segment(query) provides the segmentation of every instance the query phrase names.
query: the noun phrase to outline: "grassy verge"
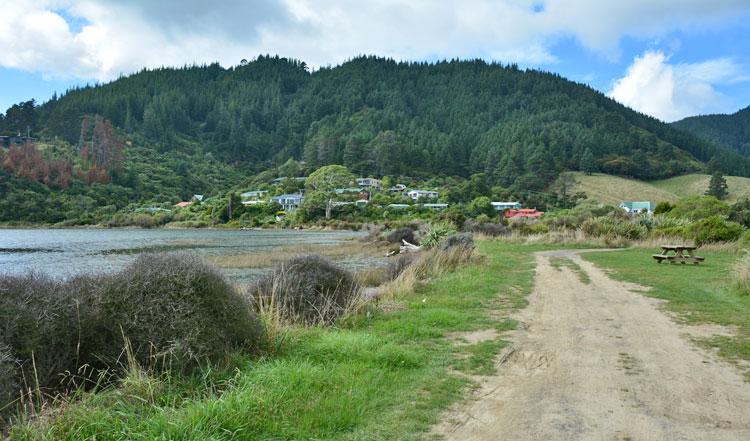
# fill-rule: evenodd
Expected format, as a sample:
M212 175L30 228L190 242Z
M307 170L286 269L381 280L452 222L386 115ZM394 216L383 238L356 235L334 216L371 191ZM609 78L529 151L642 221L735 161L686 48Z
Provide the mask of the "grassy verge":
M388 307L375 308L335 329L297 328L289 329L276 356L255 361L239 354L232 362L233 369L217 370L204 369L198 376L182 377L133 375L117 388L84 396L30 423L15 425L10 439L120 439L271 440L294 439L339 440L416 440L432 425L446 406L460 398L472 381L455 371L491 373L495 354L505 345L499 338L464 346L446 338L447 334L492 329L503 331L514 328L515 322L504 318L508 312L524 306L533 280L533 247L495 242L479 242L479 249L485 258L430 281L415 292L390 299Z
M682 265L656 264L650 256L650 251L643 249L630 249L621 251L585 254L584 258L605 269L610 270L614 278L647 286L653 288L643 294L665 300L664 309L673 313L681 321L688 324L715 324L732 327L737 332L732 336L719 336L695 339L705 346L718 349L720 355L730 360L743 360L750 361L750 296L741 294L733 286L731 272L738 257L736 253L715 251L699 251L698 255L706 257L705 263L698 265Z

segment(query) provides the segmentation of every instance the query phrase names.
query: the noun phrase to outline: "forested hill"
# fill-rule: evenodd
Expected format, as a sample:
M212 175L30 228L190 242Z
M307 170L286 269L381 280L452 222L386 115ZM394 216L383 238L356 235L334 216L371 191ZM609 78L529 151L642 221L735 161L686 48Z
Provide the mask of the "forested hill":
M750 106L733 114L727 115L721 114L689 117L672 124L676 127L692 133L712 143L729 148L745 156L750 157Z
M98 114L111 121L121 133L130 133L158 151L184 150L188 153L209 153L213 159L257 172L292 158L303 159L310 170L322 164L341 163L360 174L424 176L443 175L467 176L480 172L493 182L511 188L542 189L562 170L587 169L643 179L661 178L701 169L702 163L716 157L727 174L750 176L750 160L618 104L597 91L554 74L479 61L457 61L433 63L401 63L377 57L360 57L338 66L310 72L303 62L265 56L229 69L216 65L146 70L103 85L73 90L40 106L14 106L0 122L0 130L12 133L30 126L34 135L49 139L58 135L72 144L79 143L82 116Z

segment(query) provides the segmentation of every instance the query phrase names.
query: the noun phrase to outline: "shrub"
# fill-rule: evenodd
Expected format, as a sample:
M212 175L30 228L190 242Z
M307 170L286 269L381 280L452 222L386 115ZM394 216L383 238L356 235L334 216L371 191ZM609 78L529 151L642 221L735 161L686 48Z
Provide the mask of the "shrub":
M456 247L465 249L469 250L473 250L475 247L472 234L464 232L465 233L458 233L450 235L440 242L439 246L441 250L447 250Z
M724 216L729 214L729 206L725 203L712 196L691 196L680 200L676 203L673 209L668 212L668 215L672 217L685 218L693 220L700 220L708 217L717 216Z
M196 257L183 255L145 254L119 273L111 277L100 300L101 316L106 322L106 336L99 354L109 358L117 356L122 350L123 335L129 339L135 356L140 364L150 366L161 357L168 360L173 368L186 371L205 361L218 362L236 350L256 352L263 341L263 328L250 306L232 287L217 270Z
M632 220L626 216L622 216L614 213L607 216L588 219L582 224L581 228L587 235L595 237L603 237L609 239L620 238L632 240L642 239L646 236L648 231L646 227Z
M259 312L268 308L274 309L286 322L310 325L330 325L347 312L359 300L359 289L352 275L320 255L307 255L294 258L276 268L249 288L249 294Z
M508 234L508 228L504 225L499 223L481 222L483 223L476 222L466 221L463 226L464 231L476 233L481 234L488 236L495 237Z
M672 210L675 206L675 205L667 201L664 201L657 203L654 210L654 215L658 215L666 213Z
M425 234L421 244L426 248L432 248L437 246L442 240L455 232L452 226L445 224L433 224Z
M420 255L417 253L404 253L398 255L394 260L390 262L386 270L386 280L394 280L401 274L411 265L419 259Z
M729 219L733 221L742 224L745 228L750 228L750 199L744 198L731 206L729 213Z
M700 220L691 224L687 229L687 233L695 242L699 246L706 243L725 241L733 241L738 239L741 235L743 231L742 226L734 222L728 221L721 217L717 216L712 216Z
M415 234L414 236L415 231L411 228L407 227L403 227L392 231L387 234L386 238L387 242L401 244L403 240L416 245Z
M4 344L19 362L18 375L26 378L31 386L47 389L55 389L60 386L61 374L67 371L75 372L81 363L78 347L79 337L78 331L87 326L88 319L85 314L80 314L77 306L78 296L84 296L93 285L80 283L83 279L78 278L68 283L63 283L42 275L33 273L22 276L3 276L0 280L0 343Z

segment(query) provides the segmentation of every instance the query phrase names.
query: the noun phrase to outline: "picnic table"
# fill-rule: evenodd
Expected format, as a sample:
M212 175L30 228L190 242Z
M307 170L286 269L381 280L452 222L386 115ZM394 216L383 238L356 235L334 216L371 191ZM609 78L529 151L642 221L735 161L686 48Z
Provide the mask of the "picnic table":
M654 254L652 257L659 263L665 260L671 263L679 263L684 264L689 262L694 264L698 264L706 259L706 258L698 256L694 253L698 246L674 245L661 245L662 251L660 254Z

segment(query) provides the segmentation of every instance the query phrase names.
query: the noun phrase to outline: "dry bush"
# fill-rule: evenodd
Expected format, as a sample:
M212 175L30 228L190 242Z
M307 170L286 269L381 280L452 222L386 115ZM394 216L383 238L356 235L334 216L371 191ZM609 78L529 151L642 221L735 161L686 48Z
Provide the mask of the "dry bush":
M392 231L387 234L385 238L388 242L396 244L400 244L404 241L414 244L418 244L415 237L415 230L409 227L404 227Z
M13 412L16 408L11 404L19 397L21 386L18 381L19 377L18 372L18 362L13 355L10 347L0 342L0 426L2 426L3 418Z
M264 342L262 326L247 302L232 288L216 270L193 256L143 255L121 272L107 276L95 277L83 276L64 281L34 274L22 276L0 276L0 344L5 348L3 358L17 360L14 379L1 378L1 384L21 384L26 391L33 390L35 405L43 404L42 396L107 382L124 372L122 359L124 340L131 341L133 358L147 368L172 368L188 370L207 362L219 362L236 350L254 351Z
M143 366L152 367L155 361L167 360L171 368L183 371L192 369L202 363L221 361L233 351L240 350L253 353L258 351L264 339L262 325L249 304L233 288L220 273L197 257L160 254L145 254L111 278L100 300L101 317L107 321L102 346L97 352L107 358L118 357L122 352L123 336L130 340L135 359Z
M317 255L297 256L281 265L249 287L248 294L259 312L271 316L271 321L307 325L331 325L357 305L361 300L360 289L352 275L347 271L340 268L324 257Z

